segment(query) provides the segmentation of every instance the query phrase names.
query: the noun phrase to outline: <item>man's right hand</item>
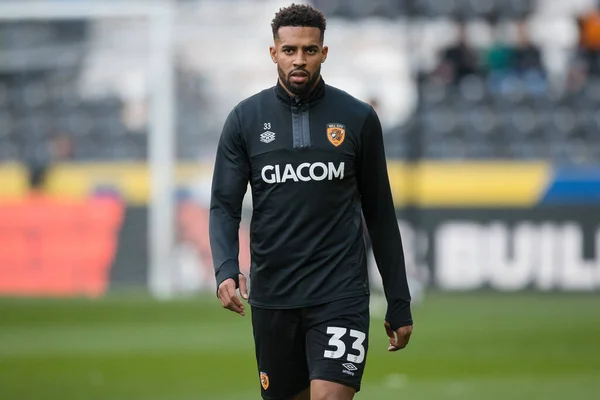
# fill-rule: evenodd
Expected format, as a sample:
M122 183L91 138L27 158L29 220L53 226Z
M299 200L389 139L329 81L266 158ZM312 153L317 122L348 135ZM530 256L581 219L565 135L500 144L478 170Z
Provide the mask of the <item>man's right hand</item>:
M236 284L234 279L230 278L221 283L218 288L218 297L221 302L223 307L239 314L245 317L245 308L236 291ZM246 279L244 275L240 274L239 277L239 289L241 297L246 301L248 298L248 293Z

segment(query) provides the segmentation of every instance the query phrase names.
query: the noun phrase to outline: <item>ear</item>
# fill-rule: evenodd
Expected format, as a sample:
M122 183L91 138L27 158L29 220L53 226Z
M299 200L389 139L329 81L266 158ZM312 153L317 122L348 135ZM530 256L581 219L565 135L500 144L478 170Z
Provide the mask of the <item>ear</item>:
M328 53L328 46L324 46L322 49L322 58L321 63L324 63L326 60Z
M277 63L277 54L276 50L274 46L270 46L269 50L271 58L274 63Z

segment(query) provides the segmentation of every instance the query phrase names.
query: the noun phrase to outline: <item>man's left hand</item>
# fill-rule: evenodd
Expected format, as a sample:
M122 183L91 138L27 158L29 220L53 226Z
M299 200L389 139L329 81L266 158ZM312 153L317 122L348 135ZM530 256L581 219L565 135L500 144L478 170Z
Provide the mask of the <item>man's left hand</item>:
M400 327L396 331L392 330L391 326L389 322L385 321L384 326L389 339L390 346L388 347L388 351L393 352L400 350L406 347L409 341L410 337L412 333L413 326L411 325Z

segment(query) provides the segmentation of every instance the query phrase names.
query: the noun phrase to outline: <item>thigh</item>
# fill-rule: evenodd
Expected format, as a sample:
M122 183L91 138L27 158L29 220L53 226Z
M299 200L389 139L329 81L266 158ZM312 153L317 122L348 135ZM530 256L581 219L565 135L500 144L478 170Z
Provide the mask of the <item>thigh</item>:
M332 302L309 309L306 319L309 324L306 340L306 344L309 369L309 379L314 380L321 380L343 384L359 391L365 365L368 348L369 316L369 296L361 296Z
M255 349L262 395L264 399L287 399L296 395L309 386L308 370L305 346L305 338L300 311L296 310L275 310L252 307L252 322L255 345Z

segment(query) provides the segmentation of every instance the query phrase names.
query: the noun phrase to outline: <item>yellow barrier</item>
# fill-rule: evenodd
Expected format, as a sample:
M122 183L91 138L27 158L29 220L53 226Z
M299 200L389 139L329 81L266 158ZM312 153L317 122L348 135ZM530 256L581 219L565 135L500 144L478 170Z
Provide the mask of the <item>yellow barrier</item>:
M526 207L535 205L543 195L551 177L551 168L548 164L539 162L527 163L501 162L425 162L412 166L402 162L390 161L388 167L395 203L399 207L410 203L428 207ZM114 186L129 204L142 205L147 203L150 193L150 182L148 165L144 163L71 163L55 165L49 172L47 186L49 193L57 196L79 198L86 196L99 186ZM27 175L23 166L16 164L2 164L0 168L0 198L18 198L27 194ZM176 166L176 182L180 185L192 185L199 179L209 179L212 172L212 166L207 164L189 163L181 163Z

